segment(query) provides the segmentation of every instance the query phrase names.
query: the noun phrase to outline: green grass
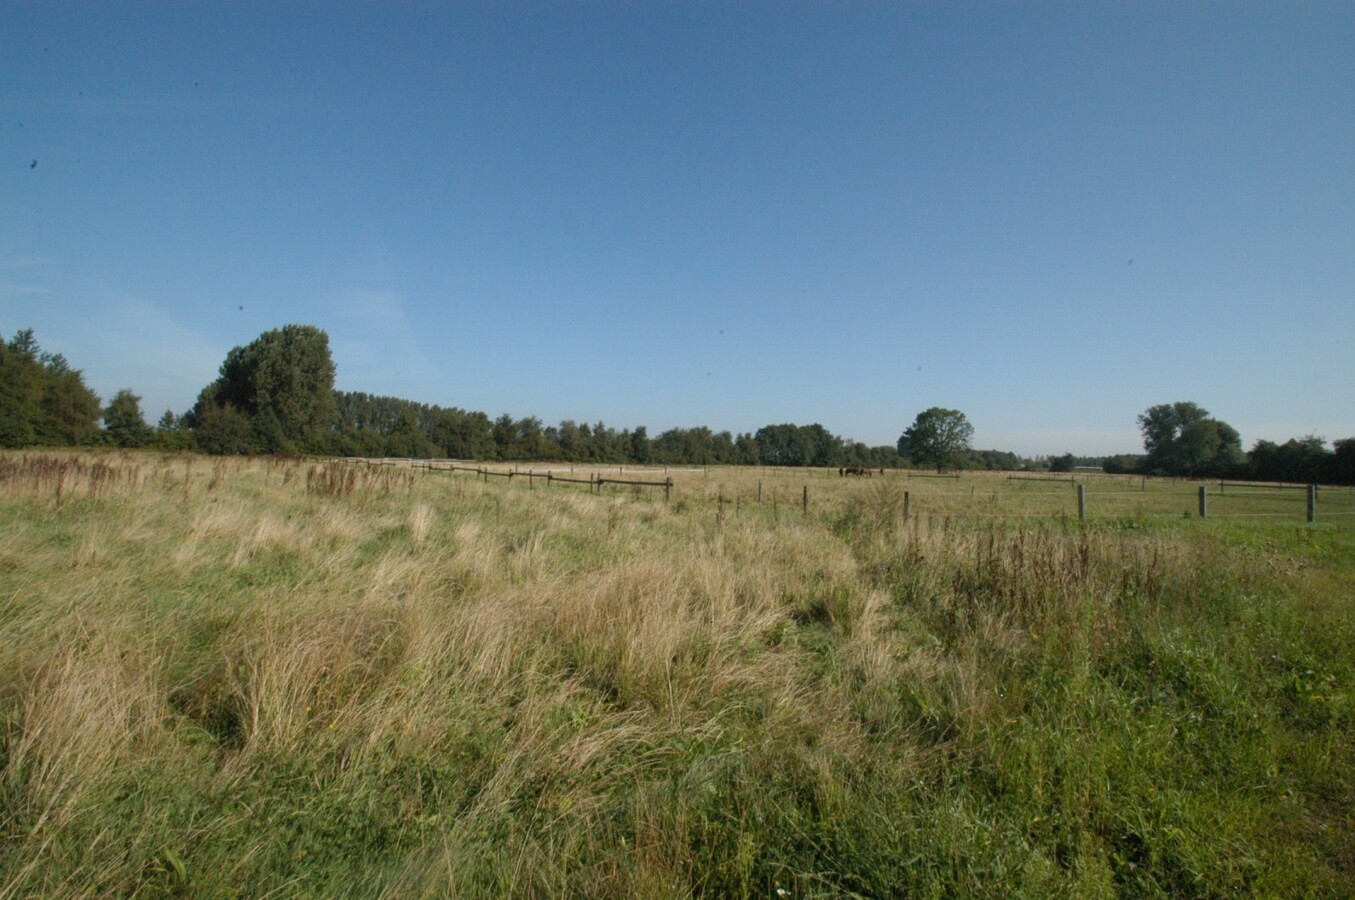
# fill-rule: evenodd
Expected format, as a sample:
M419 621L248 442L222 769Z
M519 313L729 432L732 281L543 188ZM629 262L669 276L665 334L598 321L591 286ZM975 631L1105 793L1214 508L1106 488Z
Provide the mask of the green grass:
M677 496L476 479L466 475L328 469L307 462L14 454L0 460L0 897L39 896L788 896L1348 896L1355 891L1355 533L1346 525L1267 517L1210 519L1136 512L1131 497L1085 524L1066 514L1072 488L967 476L955 482L746 469L674 474ZM902 489L916 514L902 521Z

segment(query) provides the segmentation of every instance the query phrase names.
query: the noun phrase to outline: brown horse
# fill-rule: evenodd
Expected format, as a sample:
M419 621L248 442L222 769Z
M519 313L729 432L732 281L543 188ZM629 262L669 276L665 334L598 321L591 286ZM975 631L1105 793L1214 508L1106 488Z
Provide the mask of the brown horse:
M870 477L873 473L871 469L863 467L845 467L840 470L840 475L844 476L849 475L860 477Z

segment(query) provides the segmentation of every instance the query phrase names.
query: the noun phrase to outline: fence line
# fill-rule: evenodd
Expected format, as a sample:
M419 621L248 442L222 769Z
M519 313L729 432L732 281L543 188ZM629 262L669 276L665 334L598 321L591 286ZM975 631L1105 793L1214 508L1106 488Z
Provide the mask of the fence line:
M1263 513L1259 512L1239 513L1224 513L1220 514L1211 512L1208 518L1213 519L1243 519L1266 518L1290 518L1295 517L1290 513Z
M945 516L988 521L1049 518L1068 520L1177 518L1183 513L1188 517L1231 519L1291 519L1311 522L1339 517L1342 522L1355 514L1347 498L1355 501L1355 490L1329 489L1328 503L1319 504L1320 486L1303 487L1292 485L1262 485L1224 482L1200 483L1163 490L1096 490L1083 479L1008 476L1005 481L1038 481L1058 485L1075 484L1077 493L1055 490L1030 493L983 490L981 478L970 479L969 490L943 488L901 493L903 522L914 516ZM530 488L538 478L553 483L588 485L590 492L602 492L607 484L640 489L662 489L669 500L676 485L671 475L660 480L604 476L600 471L589 472L586 478L556 473L560 469L502 469L482 465L470 466L448 461L347 458L343 461L377 468L404 465L429 472L470 473L487 482L491 478L527 477ZM736 511L745 503L736 487L732 498L722 490L718 500L699 496L694 498L700 506L733 504ZM779 499L785 506L800 506L806 516L810 511L810 484L804 483L797 497ZM817 510L834 510L845 492L829 490L827 504L821 499L814 504ZM907 478L961 480L959 474L903 472ZM659 467L634 467L627 473L624 467L604 467L622 474L656 474ZM763 482L758 481L755 502L748 497L749 508L765 507ZM814 471L788 469L776 471L813 480ZM1009 496L1014 507L1036 502L1045 508L1004 510ZM1099 501L1119 499L1119 509L1108 509ZM708 474L706 469L687 469L692 473ZM770 502L774 510L779 504L774 493ZM847 497L862 495L848 488ZM938 512L925 508L935 502Z
M477 475L486 481L491 477L501 477L510 481L515 477L526 477L530 487L535 479L543 479L549 484L554 482L588 484L591 491L595 489L599 491L608 484L664 489L666 499L670 498L674 482L670 476L661 481L651 481L603 477L600 473L590 473L588 478L575 478L555 474L555 470L538 471L529 469L521 470L515 467L506 471L481 466L473 467L457 465L453 463L439 464L429 461L410 461L410 468L432 472L465 472ZM349 460L357 462L371 462L360 460ZM617 471L625 471L620 466ZM383 460L382 465L388 464Z

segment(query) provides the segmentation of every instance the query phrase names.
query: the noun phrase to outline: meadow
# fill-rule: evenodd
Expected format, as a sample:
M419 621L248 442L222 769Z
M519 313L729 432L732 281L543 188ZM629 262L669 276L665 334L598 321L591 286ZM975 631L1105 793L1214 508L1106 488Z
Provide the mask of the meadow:
M1321 492L1318 522L1307 524L1300 492L1210 486L1210 519L1198 518L1195 485L1086 475L1089 519L1078 520L1074 484L969 474L954 480L757 469L616 472L615 477L674 480L674 489L576 485L319 460L32 452L0 456L0 896L364 897L1351 896L1355 891L1355 526L1350 493Z

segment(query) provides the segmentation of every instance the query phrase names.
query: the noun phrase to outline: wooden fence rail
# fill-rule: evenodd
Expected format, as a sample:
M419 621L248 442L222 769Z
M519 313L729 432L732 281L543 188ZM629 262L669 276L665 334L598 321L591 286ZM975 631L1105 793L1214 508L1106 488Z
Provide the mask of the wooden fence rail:
M931 509L934 493L902 491L902 516L905 522L916 516L938 515L1000 519L1074 516L1082 521L1095 517L1099 510L1102 515L1118 517L1180 515L1166 510L1166 505L1185 502L1187 512L1202 519L1293 518L1315 523L1320 515L1337 519L1355 517L1355 505L1345 502L1347 496L1355 497L1355 489L1329 486L1253 483L1228 481L1198 482L1182 490L1146 493L1147 479L1131 490L1102 490L1100 481L1089 483L1078 477L1066 477L1007 475L1006 481L1049 481L1051 485L1073 484L1066 506L1048 510L1020 509L998 511L1003 504L995 494L988 494L984 511L967 511L955 508L958 495L947 490L935 495L945 511ZM595 471L584 477L530 469L501 469L439 461L348 458L344 461L377 469L402 465L431 472L466 472L488 481L491 477L527 479L530 487L540 478L549 483L588 485L590 492L601 492L609 485L639 489L662 489L666 500L671 499L676 483L671 476L658 479L610 477ZM905 478L961 480L960 473L908 473ZM1145 511L1140 503L1128 511L1121 502L1103 505L1102 501L1132 497L1156 508ZM810 512L809 484L803 484L798 498L805 516ZM722 489L715 505L718 511L728 502L738 506L738 492L730 498ZM755 488L756 506L764 505L766 484L759 480ZM1325 492L1332 502L1319 505L1320 494ZM1285 507L1279 510L1266 501L1272 501Z
M670 499L674 484L671 476L659 481L604 477L600 474L591 474L586 479L556 474L551 471L542 472L514 469L505 471L479 466L472 467L446 463L411 461L411 468L432 472L465 472L477 475L487 481L491 477L501 477L510 480L516 477L527 478L530 486L537 479L544 479L548 484L556 482L589 485L591 490L600 490L607 484L648 488L663 488L666 499ZM362 462L368 465L395 465L394 461L355 460L351 462Z

